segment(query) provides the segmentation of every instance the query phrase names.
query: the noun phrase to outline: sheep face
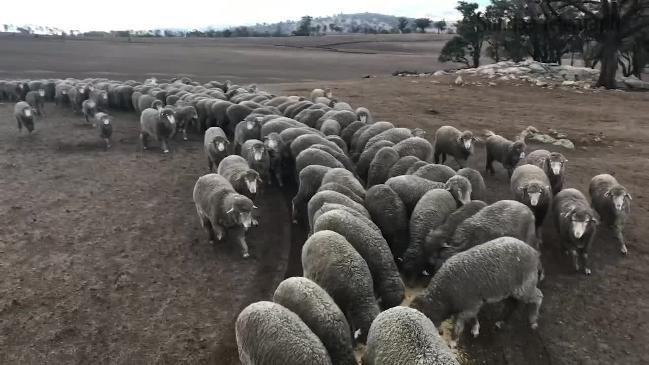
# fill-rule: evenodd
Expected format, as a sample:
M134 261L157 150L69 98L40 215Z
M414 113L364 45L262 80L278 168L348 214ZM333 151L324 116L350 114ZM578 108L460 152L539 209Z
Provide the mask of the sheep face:
M280 144L280 135L275 132L273 132L266 136L264 140L264 143L268 150L273 151L278 151Z
M259 127L259 124L262 118L259 117L252 120L247 121L246 124L246 129L248 130L252 130L256 127Z
M431 297L427 295L418 295L411 303L410 307L418 310L427 316L433 323L438 329L441 323L452 315L451 311L447 307L442 301Z
M229 142L226 137L221 136L217 136L213 138L212 143L215 147L217 151L222 152L226 150L229 143Z
M326 88L324 91L325 98L326 97L328 98L331 99L333 94L332 95L332 90L330 88Z
M523 194L525 200L529 202L530 206L536 207L544 194L548 194L550 187L546 186L539 182L531 182L525 186L519 188Z
M252 170L248 170L243 176L243 179L246 186L247 186L248 190L251 194L256 194L257 190L257 182L260 181L259 175L256 171L251 169Z
M412 133L413 137L417 137L424 138L427 133L426 131L420 128L416 128L412 130Z
M559 153L555 152L551 153L549 158L547 161L548 166L549 170L552 174L557 176L560 175L564 168L565 163L568 161L563 155Z
M232 207L226 213L231 215L237 223L247 229L252 226L252 210L256 208L250 199L240 195L238 195L234 198Z
M160 112L160 119L167 119L168 122L172 125L176 124L175 123L175 119L173 110L169 109L162 109Z
M456 201L463 205L469 203L471 200L472 187L470 181L466 178L459 175L455 175L448 180L445 185L445 189L449 191Z
M38 92L41 97L44 97L45 95L45 90L43 89L39 89Z
M607 198L611 199L613 205L617 211L622 211L625 207L632 199L630 194L621 186L615 186L607 191L604 196Z
M513 143L512 148L512 155L513 161L518 161L525 158L526 154L525 155L525 150L526 146L524 142L521 141L517 141Z
M266 153L266 148L264 144L262 143L257 143L252 146L252 150L253 158L256 161L261 161L263 158L265 151Z
M473 143L475 141L475 137L474 137L472 132L470 131L464 131L459 137L457 141L468 153L472 153Z
M567 212L563 214L564 217L570 220L570 231L572 235L575 239L579 239L588 231L591 226L594 227L599 223L592 212L584 210L579 210L574 207Z
M156 100L151 104L151 108L161 110L163 106L163 105L162 101L158 100Z

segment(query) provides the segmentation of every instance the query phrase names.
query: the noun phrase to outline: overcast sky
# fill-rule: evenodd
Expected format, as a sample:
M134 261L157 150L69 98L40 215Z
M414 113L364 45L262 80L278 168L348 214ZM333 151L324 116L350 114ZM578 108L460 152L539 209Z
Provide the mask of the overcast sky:
M97 30L172 28L198 28L212 25L216 27L270 23L287 20L296 20L305 15L316 17L344 13L368 12L411 17L429 17L435 19L455 19L459 16L454 9L458 0L310 0L281 0L277 1L265 0L176 0L172 1L156 0L110 0L104 1L70 0L61 1L49 0L32 0L25 2L12 0L2 4L0 14L0 24L11 24L22 25L27 24L55 26L64 29ZM489 0L475 0L484 5Z

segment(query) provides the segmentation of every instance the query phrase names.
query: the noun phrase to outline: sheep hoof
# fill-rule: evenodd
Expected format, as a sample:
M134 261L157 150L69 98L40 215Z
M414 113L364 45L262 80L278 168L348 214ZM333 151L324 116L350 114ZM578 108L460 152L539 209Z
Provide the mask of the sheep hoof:
M591 270L589 268L585 268L584 271L585 275L591 275Z
M502 329L504 325L504 321L498 321L495 323L495 327L500 330L501 329Z
M293 219L292 222L293 224L297 225L298 223L297 219Z
M163 150L164 155L165 154L169 153L169 150Z
M474 326L471 331L472 334L474 338L477 338L479 335L479 327L475 326Z
M244 259L245 259L249 258L250 254L246 252L247 253L243 253L242 256Z
M538 327L538 323L534 322L536 323L532 323L531 325L531 329L533 330L536 330Z
M449 347L452 349L456 349L457 347L457 341L453 340L451 340L449 344Z
M188 141L188 138L187 137L183 137L184 142L185 141Z
M623 245L620 250L620 251L623 255L627 255L628 253L627 247L624 245Z

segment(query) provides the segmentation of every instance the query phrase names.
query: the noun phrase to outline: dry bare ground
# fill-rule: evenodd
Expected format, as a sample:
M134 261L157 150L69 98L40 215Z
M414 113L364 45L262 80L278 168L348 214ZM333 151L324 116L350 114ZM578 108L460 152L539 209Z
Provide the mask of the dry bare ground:
M34 136L18 135L10 104L0 104L0 278L0 364L74 363L188 363L237 364L233 325L237 313L250 302L269 298L282 276L299 274L299 248L305 233L290 225L288 203L292 191L268 190L260 200L261 226L250 235L252 260L242 260L233 246L210 247L197 219L191 198L192 185L207 169L198 135L189 142L175 141L171 156L162 156L157 149L143 152L137 150L137 117L132 113L117 113L114 148L105 152L95 131L84 123L82 117L48 104L46 118L38 121ZM383 75L397 69L407 69L415 59L419 68L432 59L432 49L412 50L412 44L394 41L350 43L334 46L371 49L376 55L336 52L320 47L345 41L319 38L316 50L305 40L288 50L256 40L222 42L222 50L233 57L225 61L201 42L114 44L90 41L67 41L64 47L52 40L19 40L0 37L0 45L11 52L0 60L0 77L97 76L141 79L149 75L187 73L204 82L213 78L262 83L264 88L287 94L307 95L313 86L331 86L338 98L370 108L377 117L403 126L424 128L432 134L439 125L449 124L478 131L487 128L511 137L529 125L566 131L577 144L576 151L563 151L570 161L567 185L585 191L591 177L602 172L614 173L633 195L633 217L626 231L630 256L619 255L609 229L602 227L592 251L592 277L574 273L568 259L560 254L550 219L544 228L545 299L539 329L533 333L519 315L505 331L492 330L497 306L488 307L481 315L483 329L479 339L463 338L461 346L475 364L647 364L649 356L643 347L649 340L649 296L646 291L647 278L648 197L644 186L649 170L649 95L615 92L583 93L502 84L494 87L451 87L452 78L356 78L364 74ZM499 170L495 177L486 177L491 201L510 197L505 171ZM480 146L470 165L484 170L484 149ZM592 134L604 133L604 143L592 144ZM86 63L75 59L84 53L98 55ZM283 62L286 51L292 63ZM389 53L403 46L404 52ZM312 80L353 80L308 82Z

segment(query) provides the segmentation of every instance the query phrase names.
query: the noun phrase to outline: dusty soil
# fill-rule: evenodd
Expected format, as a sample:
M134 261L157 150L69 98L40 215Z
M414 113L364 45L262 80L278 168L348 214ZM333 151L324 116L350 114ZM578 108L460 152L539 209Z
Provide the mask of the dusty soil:
M250 234L251 260L241 260L235 246L210 247L196 217L190 193L196 178L208 171L197 135L189 142L174 142L171 156L162 156L158 150L143 152L137 150L137 117L129 113L117 113L113 150L104 151L95 130L85 125L81 117L47 104L47 117L37 122L36 134L18 136L10 104L0 104L0 217L0 325L0 364L74 363L187 363L238 364L233 326L238 311L251 302L270 298L278 281L285 275L300 275L299 250L305 236L301 228L290 226L288 203L293 189L280 192L271 189L259 200L261 226ZM646 243L649 202L644 186L649 168L649 95L617 92L583 93L502 84L495 87L450 87L452 78L395 78L385 76L396 69L435 67L435 47L418 40L397 42L393 39L348 38L354 43L328 37L303 40L280 40L290 48L267 45L271 40L189 40L143 40L132 44L89 41L1 38L0 77L67 77L105 76L119 79L188 74L200 80L229 78L242 82L260 82L266 90L306 96L313 86L331 86L338 98L370 108L378 119L393 121L400 126L421 127L433 133L439 125L450 124L475 130L490 129L510 137L531 124L542 130L552 127L566 132L578 143L575 151L563 151L570 161L567 185L585 191L592 175L610 171L633 193L633 217L626 231L630 255L622 258L609 230L603 226L591 254L593 274L590 278L573 272L568 259L560 254L550 219L545 226L543 256L547 276L541 287L545 295L539 330L531 332L519 315L505 331L493 331L497 305L481 312L482 332L478 339L464 338L460 349L476 364L647 364L649 355L642 347L649 341L649 296L646 292L648 249ZM491 201L510 197L505 171L500 170L496 176L487 178ZM470 164L483 171L484 153L481 145ZM376 54L338 52L328 48L361 50ZM592 134L604 133L604 143L592 143ZM363 74L377 74L377 78L358 79Z

